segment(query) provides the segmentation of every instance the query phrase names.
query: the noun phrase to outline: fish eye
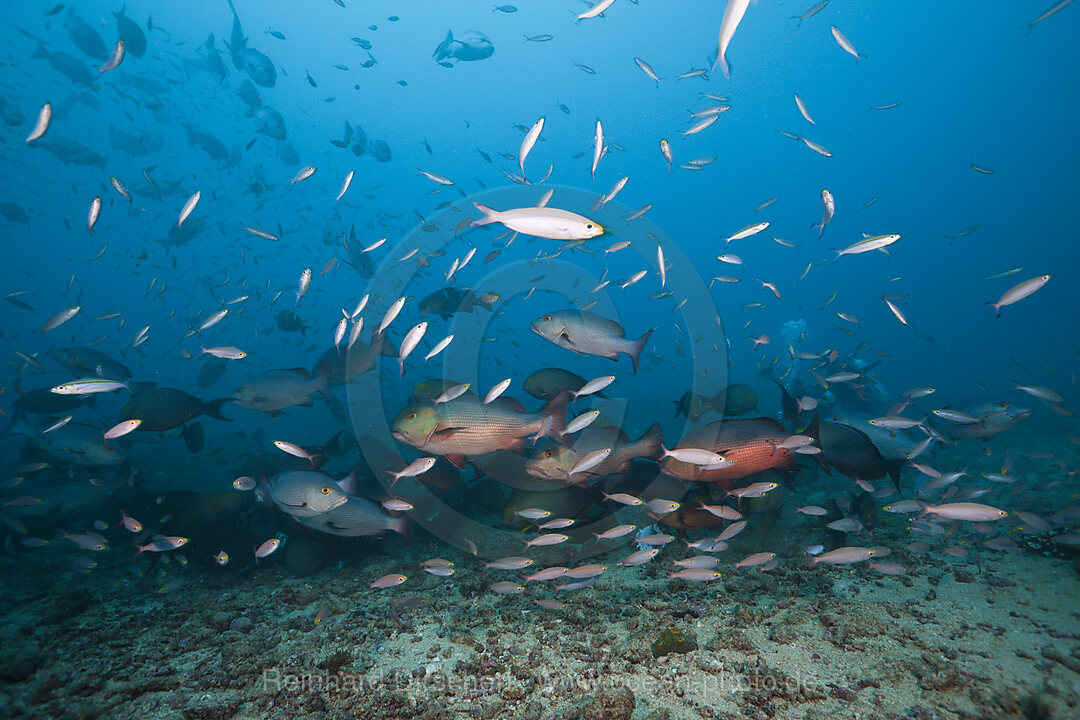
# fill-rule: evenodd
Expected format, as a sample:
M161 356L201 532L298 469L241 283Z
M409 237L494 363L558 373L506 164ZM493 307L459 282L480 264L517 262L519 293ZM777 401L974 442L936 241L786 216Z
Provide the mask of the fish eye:
M330 488L325 486L320 489L321 493L325 495L330 493Z
M407 416L407 420L412 420L417 418L417 413L413 412Z
M594 225L590 223L587 223L586 225L586 229L593 229Z
M548 450L544 452L544 456L549 458L553 456L553 454L551 450Z
M546 315L541 318L541 321L546 322L552 321L552 317L550 315Z

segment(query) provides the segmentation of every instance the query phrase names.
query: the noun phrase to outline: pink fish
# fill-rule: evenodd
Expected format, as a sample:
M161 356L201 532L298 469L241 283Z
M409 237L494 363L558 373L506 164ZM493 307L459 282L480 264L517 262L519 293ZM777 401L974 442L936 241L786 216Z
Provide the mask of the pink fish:
M999 520L1007 516L1008 512L993 507L977 503L952 503L934 506L926 505L919 517L929 514L955 520L966 520L974 522L985 522Z
M156 552L163 552L173 550L182 546L188 542L188 538L176 536L155 536L150 542L142 546L135 545L138 549L136 557L145 551Z
M272 538L261 544L254 552L256 560L264 558L274 553L280 546L281 540L277 538Z
M723 576L720 572L707 568L689 568L674 572L669 573L669 579L679 579L698 582L710 581L718 579Z
M375 589L383 589L399 585L407 580L407 576L400 574L388 574L378 579L369 585L370 588Z
M867 560L877 555L877 551L873 548L853 547L842 547L812 558L810 563L814 564L823 563L836 565L843 564L851 564Z
M131 532L137 533L142 531L143 527L141 523L132 517L126 515L122 509L121 510L122 519L121 522L122 526Z
M747 567L751 567L767 563L775 557L775 553L767 552L759 552L751 555L735 563L735 568Z

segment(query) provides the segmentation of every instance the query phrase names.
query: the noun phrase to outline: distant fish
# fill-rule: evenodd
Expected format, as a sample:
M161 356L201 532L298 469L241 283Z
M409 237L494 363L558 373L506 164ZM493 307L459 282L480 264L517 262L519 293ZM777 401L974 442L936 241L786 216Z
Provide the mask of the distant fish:
M182 227L183 222L188 218L198 204L201 197L201 191L197 190L186 202L181 211L179 217L177 224L177 228Z
M660 79L650 64L643 59L635 57L634 61L637 65L650 79L654 80L658 87L660 83Z
M827 189L823 189L821 195L823 210L823 218L819 223L815 223L812 227L819 227L819 239L822 237L825 227L832 218L835 212L835 202L832 193Z
M822 11L828 4L830 0L821 0L821 1L812 6L801 15L797 16L792 16L791 19L797 19L800 25L803 20L811 18L812 17Z
M103 65L99 67L99 75L107 71L112 70L119 66L123 60L125 52L124 40L118 40L109 58Z
M1029 34L1036 25L1054 15L1072 3L1073 0L1060 0L1044 12L1034 20L1026 25L1026 34Z
M52 107L50 103L45 103L41 109L35 126L30 135L26 138L26 142L31 142L40 138L48 131L52 116Z
M837 44L846 52L856 58L856 62L864 57L858 53L852 44L840 29L834 25L829 28Z

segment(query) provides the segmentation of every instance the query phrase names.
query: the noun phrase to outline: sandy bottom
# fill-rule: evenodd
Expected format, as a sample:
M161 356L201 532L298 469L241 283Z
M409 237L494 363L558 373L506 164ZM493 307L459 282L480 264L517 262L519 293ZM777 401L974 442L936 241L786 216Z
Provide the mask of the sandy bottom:
M295 579L276 566L225 575L189 567L184 586L168 594L154 591L178 571L176 565L106 558L90 573L68 570L75 551L55 542L32 553L0 560L3 605L0 717L113 718L823 718L1080 718L1080 583L1074 563L1027 551L987 552L981 564L899 550L890 557L907 568L907 576L882 576L864 566L806 568L795 552L773 571L741 570L708 584L667 580L664 555L643 567L613 569L590 588L559 595L569 607L558 612L531 602L552 592L534 583L521 595L500 596L487 589L492 582L512 577L455 555L459 573L451 579L416 573L408 585L376 592L366 586L374 578L429 557L434 547L404 548L412 557L377 549L366 563ZM654 658L653 645L666 630L681 633L672 653ZM313 619L325 603L330 614L317 626ZM407 595L416 602L394 605Z

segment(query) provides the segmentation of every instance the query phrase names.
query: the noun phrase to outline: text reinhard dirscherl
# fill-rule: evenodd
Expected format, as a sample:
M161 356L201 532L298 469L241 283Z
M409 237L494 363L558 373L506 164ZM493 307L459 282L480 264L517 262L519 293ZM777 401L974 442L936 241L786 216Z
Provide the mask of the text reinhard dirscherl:
M485 675L432 673L417 678L405 672L384 674L354 674L341 671L333 673L323 671L307 672L268 667L263 669L260 688L264 692L299 694L349 694L379 691L417 689L443 689L454 695L489 695L499 693L505 688L517 686L529 691L548 687L558 694L592 693L606 687L626 687L636 694L659 695L672 693L681 688L684 693L704 698L750 691L759 691L797 694L802 690L821 687L827 684L814 673L797 672L781 677L756 671L734 672L721 667L715 671L660 678L644 675L614 675L587 677L583 675L536 672L522 680L510 674Z

